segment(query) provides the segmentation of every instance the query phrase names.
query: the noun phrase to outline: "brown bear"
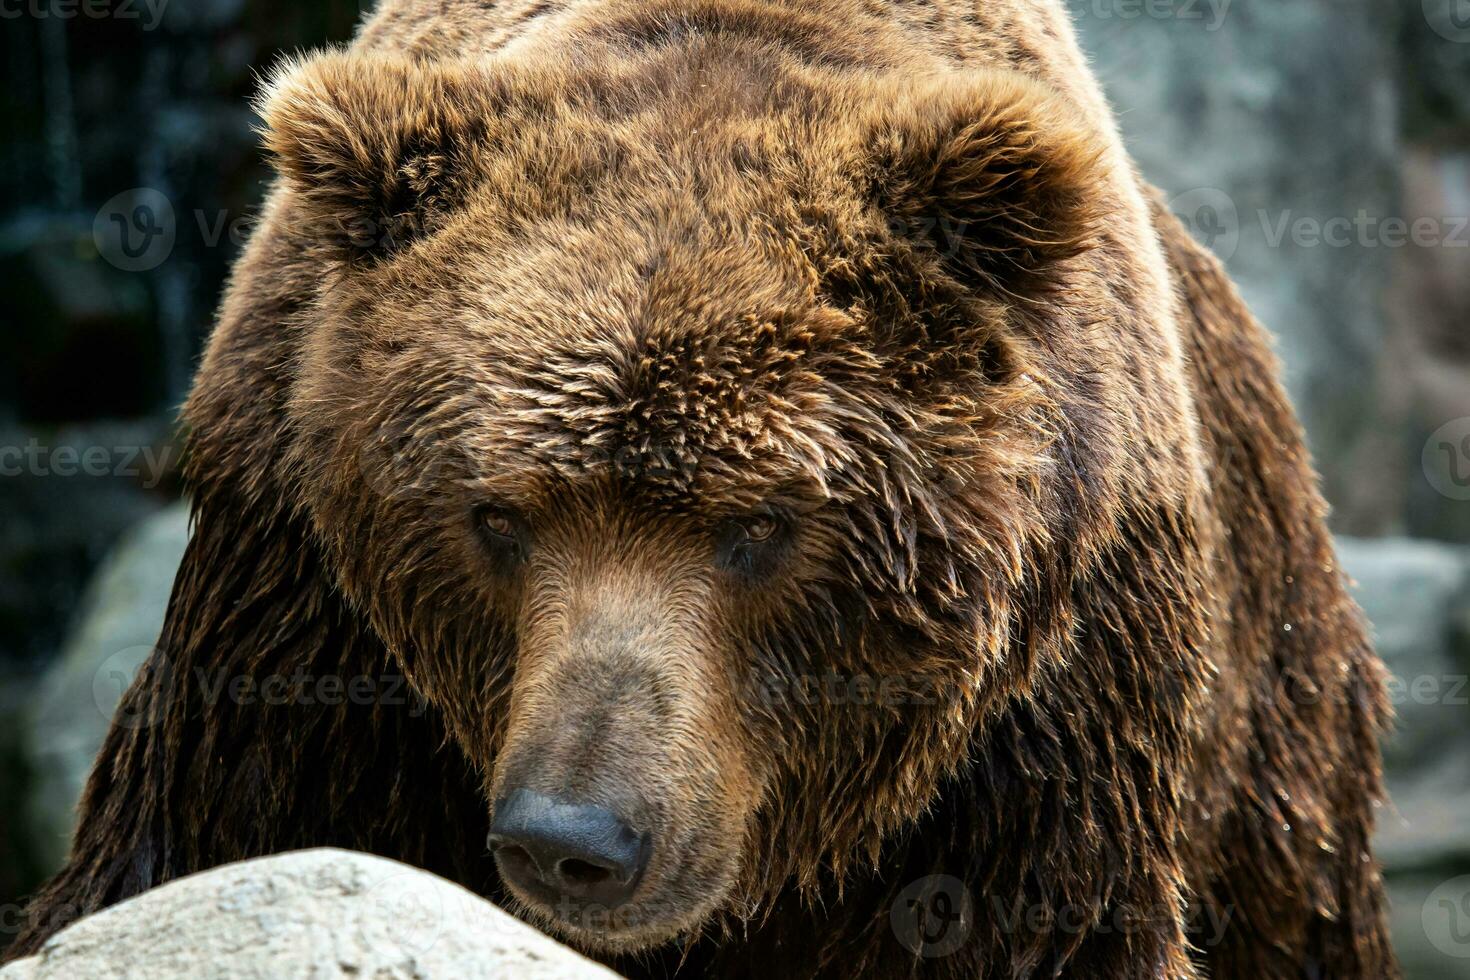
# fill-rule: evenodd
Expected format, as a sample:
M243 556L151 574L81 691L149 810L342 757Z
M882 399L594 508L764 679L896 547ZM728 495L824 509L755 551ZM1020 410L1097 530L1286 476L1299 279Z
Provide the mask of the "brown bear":
M380 853L450 876L633 977L1374 978L1395 975L1370 833L1381 794L1377 737L1388 716L1381 672L1335 560L1315 480L1266 339L1221 271L1136 174L1058 0L387 0L350 47L287 63L263 96L264 141L281 175L233 279L186 411L195 527L157 651L128 693L87 787L70 863L40 894L12 955L30 952L69 919L222 861L323 844Z

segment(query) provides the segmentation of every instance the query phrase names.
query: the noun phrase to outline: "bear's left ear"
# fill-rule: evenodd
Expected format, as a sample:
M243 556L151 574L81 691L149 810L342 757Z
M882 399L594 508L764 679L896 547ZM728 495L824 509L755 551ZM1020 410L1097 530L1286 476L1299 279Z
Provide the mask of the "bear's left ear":
M256 106L264 121L263 141L276 169L301 195L294 232L309 238L309 243L348 259L382 257L436 230L463 199L474 173L474 149L484 143L502 102L493 80L473 63L418 62L398 55L335 51L300 60L289 60L276 70Z
M1093 248L1106 209L1104 189L1111 183L1105 170L1103 138L1081 121L1079 114L1046 85L1013 71L985 71L966 76L963 81L923 82L884 109L870 131L868 148L869 192L895 233L914 239L927 239L955 275L977 277L992 287L1007 293L1032 288L1057 264Z

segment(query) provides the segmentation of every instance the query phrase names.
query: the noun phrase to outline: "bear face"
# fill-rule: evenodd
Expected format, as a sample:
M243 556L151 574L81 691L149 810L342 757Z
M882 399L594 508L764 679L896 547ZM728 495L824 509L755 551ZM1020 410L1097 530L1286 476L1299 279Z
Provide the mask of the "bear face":
M710 92L684 113L639 113L662 78L483 63L425 63L363 53L325 55L283 71L263 102L267 142L288 185L286 233L321 274L304 324L302 366L288 408L297 430L289 463L344 591L446 720L453 738L482 777L486 804L520 821L495 842L503 876L525 915L588 949L632 951L698 928L719 911L747 911L794 877L803 887L865 855L930 804L986 711L1030 683L1057 623L1039 584L1084 537L1085 504L1053 457L1062 418L1039 343L1069 286L1097 274L1088 259L1107 200L1097 189L1095 139L1041 84L1004 72L826 90L791 81L752 93L743 67L700 66ZM566 822L627 844L615 855L568 849ZM525 836L555 817L562 837Z

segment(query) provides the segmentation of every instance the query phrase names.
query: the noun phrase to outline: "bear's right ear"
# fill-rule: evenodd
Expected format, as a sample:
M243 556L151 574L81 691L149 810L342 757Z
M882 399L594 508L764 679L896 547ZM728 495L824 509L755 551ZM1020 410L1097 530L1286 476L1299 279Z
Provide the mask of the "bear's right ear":
M1105 142L1058 93L1041 82L1013 71L976 71L961 79L921 80L889 100L871 126L865 151L869 195L898 235L928 241L951 272L1008 293L1049 281L1048 271L1097 245L1099 227L1105 217Z
M263 141L276 169L301 195L292 232L306 237L309 243L347 260L385 256L436 230L463 199L475 169L475 148L483 144L502 101L490 77L472 63L415 62L399 55L334 51L301 60L289 59L274 72L256 107L264 120Z

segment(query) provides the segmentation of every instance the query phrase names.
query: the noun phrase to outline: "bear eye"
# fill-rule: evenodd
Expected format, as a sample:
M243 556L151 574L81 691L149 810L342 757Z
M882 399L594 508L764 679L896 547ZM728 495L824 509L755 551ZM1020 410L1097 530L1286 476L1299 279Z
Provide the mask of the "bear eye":
M787 541L790 525L784 514L776 512L757 512L725 521L717 537L717 560L725 568L743 578L754 580L769 574L777 567L786 551L783 544Z
M516 513L505 507L490 505L479 508L473 516L480 535L495 557L501 559L520 559L524 553L524 523Z
M480 519L483 527L491 534L509 539L513 539L515 535L515 525L509 515L498 509L487 509L482 514Z
M761 543L769 540L775 535L779 528L779 524L774 516L767 514L755 514L742 519L737 522L747 541L754 543Z

